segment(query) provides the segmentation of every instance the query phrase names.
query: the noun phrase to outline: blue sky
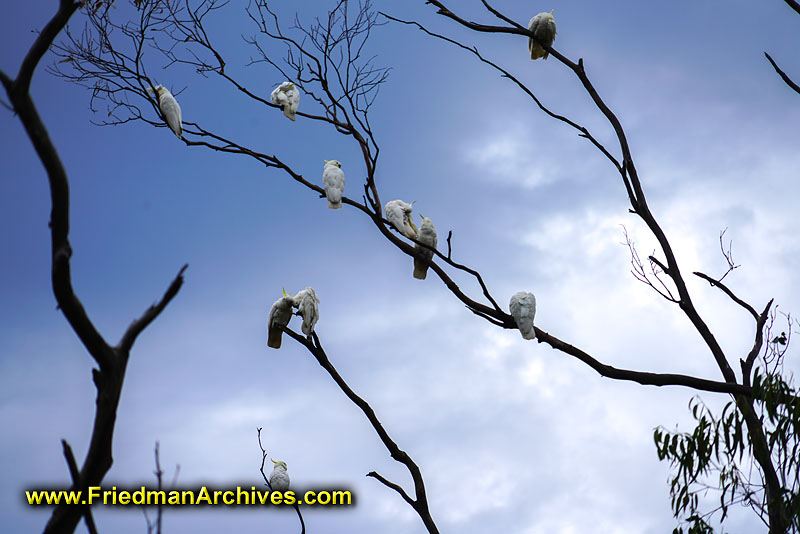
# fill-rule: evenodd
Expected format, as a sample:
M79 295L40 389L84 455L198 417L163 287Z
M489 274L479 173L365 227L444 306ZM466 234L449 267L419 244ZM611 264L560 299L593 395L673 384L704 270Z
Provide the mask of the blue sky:
M304 514L310 532L424 532L420 521L396 494L364 475L373 469L411 490L408 474L391 460L366 421L304 349L287 338L279 351L265 349L267 310L284 288L293 292L312 285L321 299L318 333L332 361L354 389L370 402L394 439L423 468L433 517L443 532L670 532L667 466L659 463L652 442L652 428L688 424L687 403L694 392L681 388L650 388L602 379L581 363L510 331L498 329L465 310L432 273L425 282L412 279L412 261L384 240L365 217L352 209L327 210L324 201L281 174L246 159L183 146L168 130L138 123L102 128L90 124L89 92L45 73L48 56L36 74L31 91L70 177L73 285L99 330L114 344L129 323L161 295L184 262L190 264L182 291L134 346L119 411L109 483L128 484L152 480L154 442L159 440L164 469L180 464L180 483L259 481L258 426L270 456L286 461L297 485L345 483L358 493L358 506L347 511L316 508ZM416 200L415 211L434 219L441 241L452 228L454 258L479 270L501 305L520 289L537 294L537 325L615 367L720 378L713 360L678 309L632 278L621 224L646 255L656 244L628 209L625 191L614 170L590 144L540 112L519 90L464 52L392 23L376 30L370 49L379 65L393 67L373 109L372 123L381 148L377 183L383 200ZM800 79L800 19L780 0L765 2L560 2L552 5L497 1L496 6L520 23L554 7L559 31L555 47L573 60L581 56L596 87L624 124L650 205L674 245L683 271L725 272L717 237L726 227L739 268L726 279L739 295L760 309L772 296L785 312L799 310L797 221L800 98L779 80L762 54L767 50L786 71ZM0 512L13 532L40 530L49 514L22 505L22 488L68 480L59 441L66 438L82 460L95 407L90 358L56 308L50 285L49 193L46 176L17 118L4 109L0 113L0 157L5 163L0 182L0 296L0 449L6 468L0 487ZM185 118L284 159L312 182L320 183L324 159L339 159L348 178L345 195L359 198L364 171L356 144L318 123L287 121L279 111L250 102L220 81L177 68L162 70L163 58L151 53L148 65L165 87L186 88L178 97ZM530 62L524 37L470 34L420 2L375 1L377 8L464 40L518 75L554 111L567 114L612 147L612 133L570 72L553 60ZM205 510L167 512L164 532L297 531L294 513ZM215 38L228 55L228 71L264 97L284 78L264 65L244 67L251 54L239 37L256 31L234 1L214 18ZM4 5L0 19L0 69L14 74L35 35L55 9L56 1ZM724 347L737 358L750 348L753 320L706 284L688 280L698 307ZM139 510L97 509L100 531L143 532L145 523ZM299 6L301 22L324 14L336 3L313 0ZM737 511L729 530L759 531L755 517ZM472 1L452 3L474 19L495 23ZM471 279L456 277L465 292L480 295ZM279 13L292 14L299 3L275 2ZM715 407L726 400L706 394L702 398ZM315 110L307 98L300 110ZM786 367L797 373L796 357Z

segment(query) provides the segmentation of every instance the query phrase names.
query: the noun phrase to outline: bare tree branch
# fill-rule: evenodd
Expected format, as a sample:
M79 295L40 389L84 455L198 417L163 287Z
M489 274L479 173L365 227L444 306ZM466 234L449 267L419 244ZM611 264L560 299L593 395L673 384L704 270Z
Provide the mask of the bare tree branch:
M16 78L14 91L20 94L27 94L29 90L33 74L39 62L49 48L55 38L65 26L75 11L83 5L83 1L60 0L60 6L58 11L54 17L49 21L39 34L33 45L24 58Z
M373 477L386 486L395 491L410 505L413 507L415 506L415 502L405 491L401 486L388 480L381 475L374 471L370 471L366 476L369 477Z
M785 83L793 90L799 94L800 94L800 86L796 83L781 69L778 66L771 56L765 52L764 54L774 69ZM788 2L791 0L785 0Z
M550 109L543 105L533 92L516 77L508 71L498 65L494 62L485 58L476 48L467 46L455 40L436 33L429 30L419 23L414 21L406 21L381 12L381 15L390 20L406 25L414 26L429 36L442 40L465 50L474 55L482 62L490 66L502 74L502 76L512 81L532 99L541 110L551 117L567 124L580 132L579 136L587 139L593 144L612 162L619 172L622 172L622 167L615 157L591 134L587 128L571 120L565 116L554 113Z
M550 47L544 46L547 51L576 75L599 110L606 118L616 133L622 154L623 176L629 178L631 187L626 186L633 212L641 218L656 238L666 259L663 270L673 281L677 290L680 308L700 335L714 358L726 382L732 384L737 383L735 374L728 361L722 348L706 323L695 308L670 243L665 234L648 207L625 133L620 121L603 100L587 76L582 59L573 62ZM751 399L739 394L736 398L738 408L743 415L751 438L754 456L764 475L771 531L776 533L785 531L789 521L782 499L781 486L771 458L762 425L755 413ZM438 13L476 32L516 34L535 39L533 33L501 16L510 26L491 26L468 21L457 15L437 0L427 0L426 3L438 8ZM483 4L489 12L497 16L496 11L484 0Z
M800 14L800 3L799 3L795 0L784 0L786 4L790 6L793 10Z
M751 305L737 297L728 287L719 280L717 280L701 272L694 272L693 274L707 281L712 287L717 287L727 295L736 303L745 309L759 322L759 314Z
M140 318L137 319L129 326L118 345L118 350L124 353L129 352L135 340L142 331L160 314L179 291L183 282L183 275L189 264L185 264L179 271L176 277L172 282L159 302L149 307Z
M768 319L773 300L770 300L765 307L761 314L757 317L756 334L753 346L747 357L741 364L744 385L750 386L751 380L751 372L756 358L760 352L763 342L764 327Z
M420 469L410 456L397 445L388 434L369 403L355 393L334 367L321 345L319 338L315 332L311 339L288 328L284 328L284 332L304 346L315 358L349 399L363 412L394 460L404 465L408 470L413 480L415 491L415 499L410 498L403 489L372 472L367 476L372 476L399 493L408 502L421 518L426 528L430 534L438 534L439 531L430 513L423 476Z
M66 440L61 439L63 453L67 462L70 473L73 483L73 488L77 488L79 483L80 475L78 467L72 449ZM98 534L98 533L89 505L84 505L83 516L87 529L90 534Z
M573 62L551 47L543 46L547 51L576 75L598 109L606 118L616 134L622 154L622 178L630 180L630 187L626 184L633 212L640 216L656 238L667 260L666 264L668 268L665 272L671 277L677 288L680 308L692 323L710 350L726 381L735 382L736 378L717 340L695 308L679 268L672 248L665 234L648 207L625 132L620 121L601 97L587 76L582 59ZM477 32L514 34L536 39L533 33L518 24L511 26L491 26L468 21L457 15L438 0L429 0L425 3L438 7L438 13L453 20L463 26Z
M624 245L628 247L631 258L631 274L639 281L648 286L661 296L671 302L676 303L680 302L674 296L671 290L660 276L662 273L666 273L666 270L662 263L653 256L649 256L649 273L639 255L634 242L631 240L626 227L622 226L625 239ZM658 285L653 282L654 278Z
M65 169L29 94L30 83L36 66L56 36L65 26L70 17L83 3L61 0L59 10L45 27L24 59L17 78L13 80L0 70L0 78L14 110L18 115L47 173L50 189L52 206L50 223L52 255L52 286L59 308L89 353L98 364L99 369L93 369L93 380L97 389L96 412L88 450L80 472L67 444L63 442L75 490L87 491L89 486L99 485L112 464L112 442L117 410L129 355L128 351L135 338L162 310L179 289L182 278L180 274L160 303L149 310L131 326L120 347L112 348L96 329L75 293L71 283L70 261L72 250L68 240L69 228L69 183ZM45 528L44 533L73 532L82 517L86 517L89 528L93 529L93 521L85 507L61 503L55 507Z
M536 338L540 343L545 343L557 350L572 356L588 365L602 376L616 380L631 381L644 385L661 386L671 385L688 387L693 389L714 392L736 394L751 397L752 393L749 387L736 383L718 382L685 375L652 373L617 368L602 363L580 349L560 340L535 326Z
M720 232L719 239L720 249L721 253L725 259L728 266L726 272L717 280L722 281L726 276L739 267L739 265L735 264L732 253L732 240L729 242L726 250L723 239L726 232L727 232L727 228Z

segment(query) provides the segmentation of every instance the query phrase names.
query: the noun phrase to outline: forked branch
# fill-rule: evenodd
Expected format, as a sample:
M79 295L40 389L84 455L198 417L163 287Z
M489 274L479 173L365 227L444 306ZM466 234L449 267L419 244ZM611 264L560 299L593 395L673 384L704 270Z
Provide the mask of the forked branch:
M362 411L388 451L394 460L404 465L408 470L413 480L415 497L411 498L400 486L387 480L373 471L366 475L375 478L388 487L399 493L412 507L420 517L429 534L438 534L438 529L430 513L423 476L420 469L410 456L396 444L387 432L368 402L354 392L330 361L316 333L310 339L287 328L283 331L306 348L331 377L344 394Z
M62 0L58 11L42 31L26 55L16 80L0 71L0 78L14 110L18 115L46 171L49 182L52 206L50 222L52 258L52 287L59 308L99 368L92 370L97 396L94 424L86 457L80 470L68 445L62 441L72 480L74 490L88 492L88 486L98 486L112 465L112 441L119 401L131 346L136 337L158 316L177 293L182 283L183 268L158 304L150 308L131 326L118 347L111 347L97 330L74 291L71 281L71 260L72 250L68 239L69 229L69 185L67 174L29 93L33 72L44 54L75 12L84 3ZM97 531L88 508L61 503L55 507L45 528L45 533L58 533L73 532L81 518L85 517L89 531Z

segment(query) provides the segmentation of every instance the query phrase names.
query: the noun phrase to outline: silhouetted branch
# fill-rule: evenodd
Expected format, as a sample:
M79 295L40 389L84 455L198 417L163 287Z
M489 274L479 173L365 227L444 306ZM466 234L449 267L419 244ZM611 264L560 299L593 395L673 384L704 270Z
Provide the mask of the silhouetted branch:
M421 518L426 528L430 534L438 534L438 530L430 513L423 476L420 469L407 453L401 449L391 438L376 415L369 403L355 393L334 367L321 345L319 338L315 332L310 339L285 327L284 332L304 346L315 358L349 399L363 412L393 459L402 464L407 468L413 480L415 491L415 498L411 499L402 488L372 472L367 476L372 476L399 493L413 508Z
M61 439L63 451L73 483L72 487L77 489L79 482L80 474L72 449L66 440ZM92 516L91 509L88 505L84 505L83 516L87 529L90 534L98 534L98 532Z
M13 80L0 70L0 79L8 95L10 103L19 117L47 173L50 189L52 206L50 222L52 257L52 286L59 308L99 368L91 370L97 391L96 411L88 450L82 468L78 469L68 445L63 442L75 490L87 492L89 486L98 486L112 465L112 442L117 410L129 355L129 350L135 338L163 309L180 287L180 274L160 303L150 309L130 327L121 345L115 348L111 347L96 329L72 288L70 261L72 250L68 240L69 228L69 185L67 174L29 93L30 84L35 67L58 33L63 29L70 17L82 4L61 0L59 9L37 38L24 60L17 79ZM61 534L74 531L82 516L86 517L89 529L94 529L88 508L61 503L54 508L44 532Z
M799 94L800 94L800 86L796 83L781 69L780 69L776 63L769 54L765 52L764 54L774 69L779 75L784 82L793 90Z
M800 14L800 3L799 3L795 0L784 0L786 4L790 6L793 10Z
M415 506L415 502L405 491L401 486L388 480L381 475L374 471L370 471L366 476L369 477L373 477L386 486L395 491L409 504L413 507Z
M598 109L605 117L613 129L617 137L622 155L622 168L620 172L634 212L644 221L657 240L666 259L666 272L674 282L678 293L678 301L681 309L692 323L711 352L726 381L735 383L736 377L727 360L723 350L705 322L695 308L679 268L672 248L664 232L649 209L633 159L627 137L620 121L601 97L586 73L582 58L575 63L551 47L542 45L548 52L575 74ZM457 15L438 0L427 0L426 3L438 8L438 13L475 32L513 34L535 39L533 33L515 22L509 26L494 26L481 24L469 21ZM485 1L484 6L490 7Z
M759 314L751 305L739 298L724 284L719 280L717 280L701 272L694 272L693 274L707 281L712 287L717 287L727 295L736 303L745 309L758 321L759 319Z
M126 353L130 350L137 337L165 308L178 292L182 285L184 280L183 275L189 264L185 264L179 271L176 277L172 282L159 302L149 307L140 318L136 319L128 328L122 338L118 346L119 350Z
M729 242L726 250L723 239L726 232L727 232L727 228L720 232L719 238L720 250L727 263L728 267L726 271L717 281L722 281L726 276L739 267L740 266L735 264L732 253L732 240Z
M682 386L705 391L743 395L752 398L752 392L750 388L737 383L719 382L685 375L653 373L621 369L602 363L580 349L560 340L535 326L537 342L545 343L557 350L572 356L588 365L602 376L616 380L631 381L644 385L661 386Z
M721 346L695 307L677 262L672 246L648 206L625 133L620 121L603 100L587 76L582 59L573 62L550 47L542 45L550 55L567 67L576 75L595 104L611 125L618 139L622 156L622 178L631 182L625 184L633 212L643 220L658 242L666 260L664 265L651 254L650 260L672 279L677 291L677 303L698 332L713 356L726 382L732 386L738 386L736 377ZM783 532L788 524L786 513L782 500L781 486L774 467L761 423L754 412L751 398L737 395L737 406L746 421L755 459L762 470L765 482L771 531ZM437 13L454 21L463 26L476 32L514 34L538 41L532 33L509 18L501 15L484 0L483 4L488 11L508 24L508 26L492 26L469 21L457 15L438 0L427 0L426 3L438 8Z
M482 62L490 66L502 74L500 75L510 80L514 83L530 97L542 111L551 117L567 124L580 132L579 136L587 139L593 144L612 162L619 172L622 172L622 167L615 157L592 135L587 128L571 120L565 116L554 113L541 102L530 89L511 73L494 62L485 58L475 47L469 47L455 40L431 31L426 28L418 22L399 19L385 13L381 12L381 15L390 20L406 25L414 26L423 32L430 36L447 42L467 51L475 56Z
M380 85L385 79L388 70L372 67L372 58L360 59L371 29L378 24L369 1L360 3L354 19L349 18L348 1L340 1L328 17L304 29L296 21L296 28L306 39L301 42L287 35L280 27L277 17L262 0L249 4L248 13L263 36L287 46L286 64L294 71L294 75L272 59L256 37L245 40L259 51L261 58L253 63L266 62L291 79L324 110L323 116L298 113L300 117L310 117L330 123L338 132L353 137L361 148L366 166L368 202L363 204L345 197L342 203L355 207L368 216L379 230L397 247L412 258L416 256L415 248L394 235L388 222L381 217L382 207L374 178L379 148L369 125L367 113ZM240 84L227 72L225 59L212 43L204 25L204 17L219 5L213 0L200 1L196 10L183 7L175 0L145 3L138 20L131 24L114 22L106 12L91 13L89 26L79 38L69 34L67 42L56 47L58 55L72 60L53 71L59 76L92 88L94 97L107 100L114 109L128 110L127 114L114 112L110 124L136 120L164 127L154 96L147 94L146 88L153 84L145 69L144 44L150 44L173 64L181 63L195 67L201 74L216 73L235 86L239 91L262 104L276 107ZM227 137L210 131L196 122L184 122L183 143L192 147L204 147L215 151L248 156L268 167L279 169L320 197L324 190L301 175L278 157L255 150ZM496 325L514 326L492 295L478 271L434 251L447 265L473 276L490 306L486 306L469 297L441 267L433 265L434 271L466 306ZM133 98L142 98L159 117L148 118L134 102ZM126 49L119 49L111 37L115 32L127 37Z
M763 342L764 327L768 319L773 300L770 300L765 307L761 314L757 317L756 334L753 346L746 359L741 362L741 366L743 375L743 383L748 386L751 384L751 372L756 358L760 352Z
M60 0L60 6L58 11L54 17L49 21L39 34L37 38L23 60L15 81L15 91L21 94L27 94L29 90L33 74L39 62L49 48L55 38L65 26L75 11L83 5L83 1Z
M631 258L631 274L638 280L651 288L668 301L678 303L672 292L661 277L661 273L665 273L665 268L662 263L653 256L649 256L649 274L640 257L633 241L631 240L626 227L622 226L625 239L625 245L628 247ZM659 285L653 284L653 278L657 281Z

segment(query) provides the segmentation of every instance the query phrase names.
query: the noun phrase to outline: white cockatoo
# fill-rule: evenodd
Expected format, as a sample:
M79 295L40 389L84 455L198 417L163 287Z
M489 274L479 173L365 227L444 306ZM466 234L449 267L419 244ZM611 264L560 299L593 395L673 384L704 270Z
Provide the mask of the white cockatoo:
M269 477L270 488L274 491L286 492L289 488L290 480L287 470L287 464L282 461L271 460L274 464L274 468Z
M298 310L298 314L303 317L302 332L310 337L319 318L319 301L312 287L308 287L294 295L293 304Z
M534 318L536 310L536 300L534 295L529 292L518 292L511 297L509 305L510 312L516 323L524 339L531 340L536 338L534 327Z
M160 84L154 88L150 87L147 88L148 92L155 93L158 99L159 107L168 125L178 138L182 138L182 114L181 109L177 101L169 91Z
M413 274L414 278L424 280L426 276L429 266L427 262L422 259L429 261L433 258L433 251L424 247L417 243L415 246L417 252L421 257L414 257L414 270ZM427 218L420 214L422 221L419 230L417 240L433 249L437 249L438 239L436 231L431 219Z
M270 98L271 102L282 107L284 115L292 121L296 120L296 113L299 107L300 95L299 91L294 83L286 81L282 83L272 91Z
M388 201L385 207L385 215L387 220L402 234L410 238L417 238L418 232L417 228L414 224L411 215L413 210L412 206L414 202L410 204L406 203L401 200Z
M528 29L535 35L539 42L551 47L556 36L556 25L552 14L553 10L549 13L543 12L536 15L530 20ZM546 60L549 54L538 42L531 38L529 41L529 48L531 60L542 58Z
M323 172L323 183L326 196L328 200L328 208L333 209L341 209L342 205L342 197L345 184L345 177L344 173L341 169L341 163L336 160L325 160L325 164Z
M269 311L268 324L268 335L267 346L273 348L279 349L281 346L283 327L287 326L293 314L293 306L294 298L286 293L284 289L283 296L273 303Z

